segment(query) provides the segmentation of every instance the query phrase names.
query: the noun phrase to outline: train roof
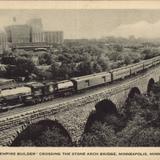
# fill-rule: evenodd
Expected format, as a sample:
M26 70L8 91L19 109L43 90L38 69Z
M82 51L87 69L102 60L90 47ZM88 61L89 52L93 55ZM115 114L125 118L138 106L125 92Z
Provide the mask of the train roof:
M136 66L144 63L142 62L144 61L140 61L140 62L135 63L128 65L127 65L117 68L110 70L110 72L118 71L121 70L130 68L134 66Z
M56 84L56 82L48 81L43 82L44 85L51 85Z
M103 76L108 76L106 75L111 73L108 72L99 72L101 73L96 73L89 75L84 76L76 77L71 78L71 80L75 80L78 81L91 79L96 77Z
M56 82L58 83L63 83L72 82L69 80L63 80L61 81Z
M73 82L69 80L63 80L65 81L61 81L57 82L57 85L59 89L67 88L68 87L72 87L73 86Z
M29 82L25 85L28 86L30 86L36 88L43 87L45 85L43 83L37 82Z

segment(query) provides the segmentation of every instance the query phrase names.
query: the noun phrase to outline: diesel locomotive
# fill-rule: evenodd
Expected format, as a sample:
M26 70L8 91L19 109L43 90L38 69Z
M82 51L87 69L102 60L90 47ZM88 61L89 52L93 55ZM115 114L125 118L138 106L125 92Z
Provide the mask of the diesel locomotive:
M79 77L74 77L69 80L60 81L56 82L45 82L41 83L37 82L31 82L24 84L21 86L13 88L6 88L0 91L0 111L6 110L10 109L13 104L17 105L17 103L25 105L35 104L54 99L54 98L68 96L74 94L78 92L82 92L90 88L93 88L101 85L105 85L113 82L136 74L145 70L158 64L160 64L160 56L158 56L151 59L145 60L138 63L133 64L115 69L111 70L109 71L111 72L105 72L97 73Z

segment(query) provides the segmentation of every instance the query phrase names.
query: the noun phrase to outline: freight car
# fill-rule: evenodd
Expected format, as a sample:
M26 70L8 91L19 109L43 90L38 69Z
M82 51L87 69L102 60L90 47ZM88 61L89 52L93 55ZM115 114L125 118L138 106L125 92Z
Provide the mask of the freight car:
M100 85L101 85L111 82L111 74L106 72L100 72L102 73L90 74L92 75L83 76L79 77L71 78L71 80L73 83L76 91L80 91L90 88Z

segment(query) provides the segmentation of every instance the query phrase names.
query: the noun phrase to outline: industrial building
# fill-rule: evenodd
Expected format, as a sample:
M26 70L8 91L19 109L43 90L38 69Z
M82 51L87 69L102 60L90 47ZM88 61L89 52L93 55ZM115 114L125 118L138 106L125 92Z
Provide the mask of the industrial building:
M47 43L54 43L59 44L63 43L63 32L61 31L45 31L44 34L44 41Z
M45 37L44 32L39 32L35 33L32 33L32 42L34 43L41 42L45 42Z
M36 43L37 42L44 42L50 44L59 44L63 43L63 32L61 31L44 31L46 32L33 33L32 36L32 42Z
M14 46L14 48L18 48L17 47L21 48L24 46L28 48L35 48L37 45L38 43L38 47L41 44L45 44L45 46L51 45L54 44L59 44L63 43L63 31L44 31L42 22L40 18L33 18L35 19L31 19L24 24L18 24L14 23L13 25L8 26L5 28L6 34L6 39L4 39L0 40L1 41L5 42L10 44L10 46ZM14 22L16 22L16 19L14 19Z
M8 26L6 27L6 31L8 42L15 43L27 43L31 42L31 27L25 24L23 25L14 25Z
M8 47L7 36L6 34L2 32L1 34L0 32L0 54L2 54L4 49L6 49Z
M43 26L41 18L35 18L28 20L26 24L30 26L31 28L32 35L34 33L39 33L43 31Z

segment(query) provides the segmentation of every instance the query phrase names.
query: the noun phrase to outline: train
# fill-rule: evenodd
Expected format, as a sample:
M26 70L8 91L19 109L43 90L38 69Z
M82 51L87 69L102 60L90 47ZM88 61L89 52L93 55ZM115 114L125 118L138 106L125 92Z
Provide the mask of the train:
M11 108L13 108L13 105L21 104L26 105L31 105L39 103L46 101L52 100L58 97L63 97L68 96L81 92L85 92L85 90L87 90L91 88L98 87L103 85L107 85L116 81L124 79L133 75L135 75L148 69L159 64L160 64L160 56L158 56L151 59L140 61L141 62L114 69L113 69L108 72L104 72L96 73L84 76L77 77L73 77L68 80L59 81L55 82L49 81L51 82L30 82L23 84L23 86L1 89L0 92L0 111L5 111Z

